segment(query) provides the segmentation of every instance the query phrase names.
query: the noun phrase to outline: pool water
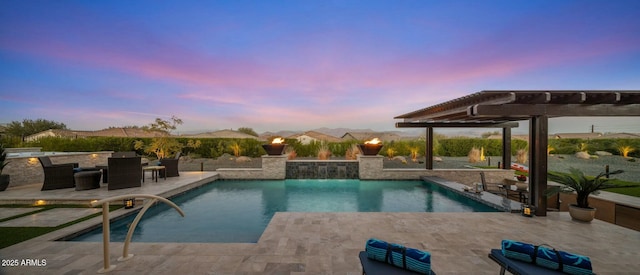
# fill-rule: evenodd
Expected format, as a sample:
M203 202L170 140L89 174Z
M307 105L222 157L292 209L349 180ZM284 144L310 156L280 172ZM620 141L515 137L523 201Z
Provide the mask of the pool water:
M170 199L185 211L185 218L181 217L175 210L164 204L159 204L150 208L139 223L132 238L133 242L237 242L248 243L257 242L273 216L277 212L494 212L498 210L463 197L431 183L420 181L371 181L349 180L263 180L243 181L219 180ZM111 223L111 241L123 242L135 215ZM75 238L71 241L102 241L102 227Z

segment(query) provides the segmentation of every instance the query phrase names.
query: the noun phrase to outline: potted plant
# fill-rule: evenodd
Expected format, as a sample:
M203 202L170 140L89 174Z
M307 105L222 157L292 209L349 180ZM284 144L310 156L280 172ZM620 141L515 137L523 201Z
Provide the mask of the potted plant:
M2 174L2 172L4 168L4 167L10 162L6 160L7 158L6 151L5 153L4 145L0 145L0 191L4 191L8 187L10 179L10 175L6 175Z
M573 219L581 221L590 222L595 216L596 209L589 206L589 198L590 194L597 194L600 190L625 187L639 187L635 185L618 185L610 183L610 179L605 176L607 172L602 172L595 177L585 176L583 172L577 169L572 167L569 174L553 172L548 172L548 179L555 182L562 184L562 186L553 186L545 191L545 195L550 196L563 192L576 192L576 204L569 204L569 213ZM623 173L622 169L607 173L611 175Z

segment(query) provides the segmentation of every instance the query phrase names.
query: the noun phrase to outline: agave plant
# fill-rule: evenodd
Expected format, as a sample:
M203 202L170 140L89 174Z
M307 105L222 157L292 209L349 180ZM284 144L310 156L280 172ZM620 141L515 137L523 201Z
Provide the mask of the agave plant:
M547 196L551 196L561 192L576 192L577 196L576 201L576 206L583 208L589 208L589 204L588 199L590 194L598 194L599 190L627 187L640 187L636 185L617 185L609 182L611 179L605 177L606 172L603 172L594 177L587 176L580 170L572 167L569 174L554 172L548 172L548 179L564 185L561 186L554 186L547 189L545 193ZM623 173L622 169L607 173L611 175Z

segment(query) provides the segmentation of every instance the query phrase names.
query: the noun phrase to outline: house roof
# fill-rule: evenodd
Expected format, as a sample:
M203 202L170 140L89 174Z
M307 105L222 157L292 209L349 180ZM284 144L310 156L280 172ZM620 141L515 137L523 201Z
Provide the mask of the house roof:
M55 129L51 129L44 131L25 137L27 140L40 138L45 136L62 137L72 138L93 137L125 137L148 138L160 136L163 134L155 131L149 131L139 128L109 128L105 129L96 131L81 131L77 130Z
M395 141L403 139L400 135L394 133L386 132L346 132L341 138L344 140L354 140L363 141L370 140L374 138L378 138L383 141Z
M342 139L329 135L314 131L308 131L303 133L292 135L286 138L292 139L296 139L302 136L307 136L317 140L329 142L340 142L343 140Z
M192 135L186 135L182 137L204 138L236 138L240 139L244 138L246 139L265 140L258 137L241 132L232 130L218 130L220 131L216 131L203 133Z

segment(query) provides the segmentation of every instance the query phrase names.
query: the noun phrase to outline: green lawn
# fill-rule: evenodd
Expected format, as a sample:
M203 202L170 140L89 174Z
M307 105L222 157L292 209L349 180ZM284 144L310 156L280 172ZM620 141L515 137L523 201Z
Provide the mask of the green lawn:
M0 227L0 245L0 249L37 237L48 233L101 215L101 213L96 213L82 218L54 227ZM42 206L24 205L2 205L0 209L5 208L44 208L36 211L1 219L0 222L2 222L26 216L56 208L89 208L89 206L83 205L46 205ZM122 207L122 205L110 205L110 212Z

